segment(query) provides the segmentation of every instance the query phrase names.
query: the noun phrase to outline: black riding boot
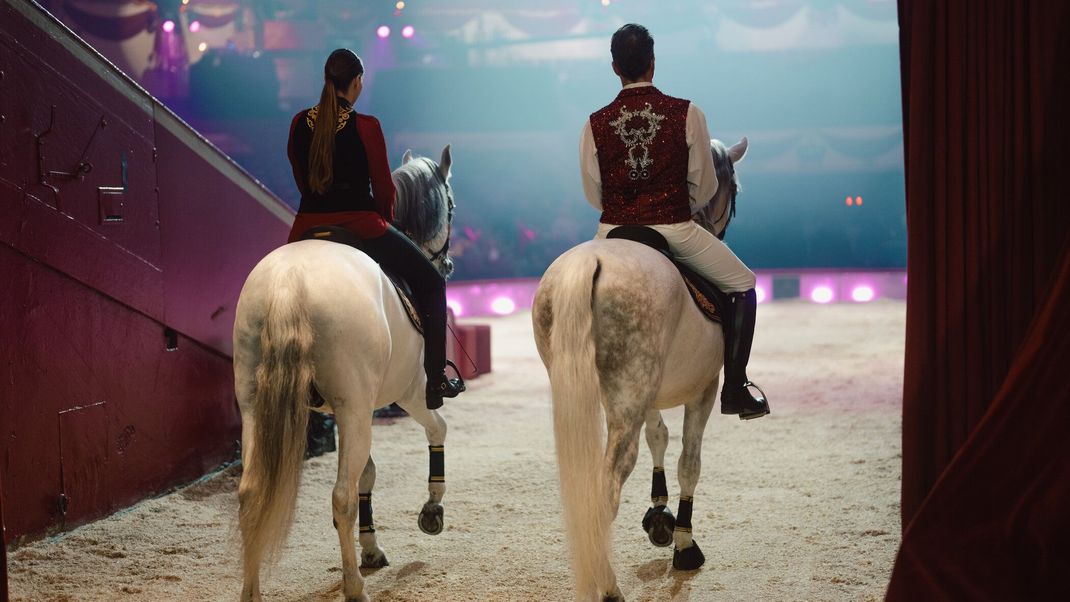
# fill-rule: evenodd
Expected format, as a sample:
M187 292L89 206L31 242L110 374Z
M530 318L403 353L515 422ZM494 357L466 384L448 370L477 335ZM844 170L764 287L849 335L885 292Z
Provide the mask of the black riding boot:
M751 289L744 292L727 294L728 300L724 324L725 340L724 384L721 395L721 414L737 414L742 421L761 417L769 413L769 405L763 394L756 397L750 393L750 387L755 385L749 381L746 375L746 367L749 359L754 331L757 300L755 290Z
M452 398L465 391L466 387L463 380L459 377L452 379L447 377L445 370L447 363L445 350L446 316L444 298L441 303L430 303L430 307L424 315L424 340L425 344L424 361L424 367L427 378L426 392L426 401L428 409L439 409L443 404L443 398Z

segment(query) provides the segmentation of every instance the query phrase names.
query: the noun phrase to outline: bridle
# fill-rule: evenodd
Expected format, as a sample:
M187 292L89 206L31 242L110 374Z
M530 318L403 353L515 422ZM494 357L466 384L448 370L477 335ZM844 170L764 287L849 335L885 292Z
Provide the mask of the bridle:
M446 238L442 246L437 250L425 247L425 250L430 253L429 260L433 263L445 260L448 255L452 233L452 222L455 206L450 186L436 165L433 169L436 177L445 189L447 201L447 233Z
M721 213L712 220L706 217L704 211L700 213L703 224L706 229L712 231L713 225L724 219L727 211L727 218L723 227L716 235L718 239L723 240L728 227L736 212L736 199L738 192L738 184L735 176L734 163L726 150L724 160L727 162L728 182L729 189L725 191L729 196L728 201Z

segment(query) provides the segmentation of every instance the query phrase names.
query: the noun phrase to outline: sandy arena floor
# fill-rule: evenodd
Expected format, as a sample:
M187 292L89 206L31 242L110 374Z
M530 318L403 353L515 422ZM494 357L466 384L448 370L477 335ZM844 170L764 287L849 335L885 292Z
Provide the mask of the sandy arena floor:
M771 396L774 415L747 423L715 413L705 434L703 475L695 495L694 532L708 559L702 570L680 574L671 569L671 548L651 547L639 525L648 501L651 462L643 443L635 471L625 487L614 534L615 566L622 591L629 601L786 600L882 600L899 538L900 420L905 304L900 301L818 306L798 301L762 305L750 373ZM573 599L557 491L548 383L531 336L529 314L493 320L494 373L470 382L468 393L448 404L446 528L438 537L425 536L416 526L417 513L426 496L427 447L421 428L408 419L375 426L373 453L379 472L374 496L377 534L392 566L366 574L369 593L375 601L563 601ZM237 600L241 586L235 533L237 470L236 466L199 483L56 538L27 545L9 553L11 600ZM335 453L307 462L295 526L283 561L265 576L263 587L266 600L341 600L340 558L329 506L336 469ZM682 408L664 413L672 437L666 459L673 511Z

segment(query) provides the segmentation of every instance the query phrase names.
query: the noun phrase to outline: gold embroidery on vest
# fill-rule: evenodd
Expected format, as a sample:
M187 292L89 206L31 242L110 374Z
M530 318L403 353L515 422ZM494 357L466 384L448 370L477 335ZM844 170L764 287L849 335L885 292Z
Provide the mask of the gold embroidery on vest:
M336 131L341 131L345 126L353 112L353 108L343 108L339 111ZM306 115L306 123L310 129L314 131L316 121L318 114L318 104L310 109Z

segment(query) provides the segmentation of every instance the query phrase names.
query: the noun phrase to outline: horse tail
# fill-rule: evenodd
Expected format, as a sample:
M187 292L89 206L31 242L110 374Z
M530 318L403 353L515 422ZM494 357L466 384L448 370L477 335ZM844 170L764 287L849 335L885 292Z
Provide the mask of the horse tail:
M609 563L609 529L611 522L607 481L602 467L604 451L601 388L596 368L593 317L594 288L601 268L600 260L592 253L575 255L575 260L558 272L563 279L551 291L553 322L550 335L551 360L549 369L560 486L578 596L585 599L596 593L598 586L612 587L614 578Z
M256 570L262 558L275 559L284 544L293 520L303 460L306 449L311 387L314 375L312 357L313 331L308 309L307 289L304 280L296 270L290 270L278 285L268 307L260 334L260 360L256 368L251 449L246 455L240 492L239 522L243 539L244 571Z

